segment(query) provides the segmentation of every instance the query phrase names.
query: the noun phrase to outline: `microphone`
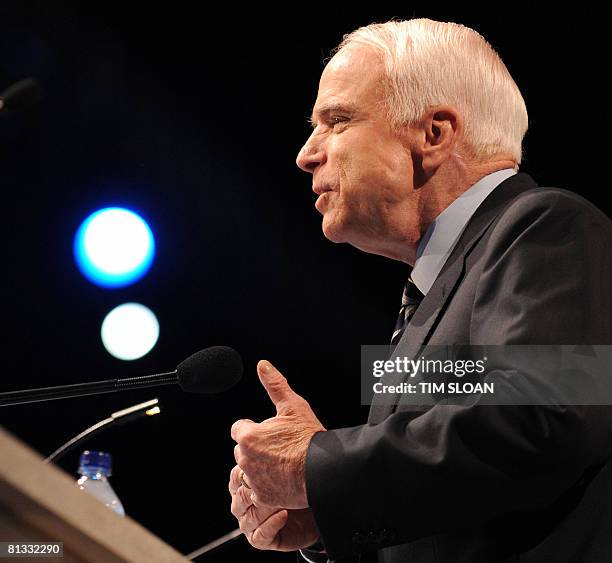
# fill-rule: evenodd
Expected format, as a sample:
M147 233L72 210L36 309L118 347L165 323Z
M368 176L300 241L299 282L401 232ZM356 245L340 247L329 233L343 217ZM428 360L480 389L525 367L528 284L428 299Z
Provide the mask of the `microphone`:
M28 78L18 82L7 88L4 92L0 93L0 112L7 110L27 110L39 103L42 98L42 90L37 80L33 78Z
M178 383L184 391L194 393L218 393L233 387L241 378L243 371L242 357L233 349L225 346L213 346L197 352L180 363L175 371L151 375L56 386L0 393L0 406L5 406L97 394L174 384Z

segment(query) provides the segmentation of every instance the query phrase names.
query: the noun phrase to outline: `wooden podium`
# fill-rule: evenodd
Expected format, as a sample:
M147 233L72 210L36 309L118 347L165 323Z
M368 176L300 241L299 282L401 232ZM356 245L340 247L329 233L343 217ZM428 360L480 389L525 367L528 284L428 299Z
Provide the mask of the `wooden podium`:
M73 478L55 466L44 464L39 455L0 427L0 542L15 541L61 541L65 545L63 558L28 558L2 559L8 561L56 561L60 563L92 562L109 563L170 563L187 562L186 558L128 517L121 517L106 507L97 499L78 489Z

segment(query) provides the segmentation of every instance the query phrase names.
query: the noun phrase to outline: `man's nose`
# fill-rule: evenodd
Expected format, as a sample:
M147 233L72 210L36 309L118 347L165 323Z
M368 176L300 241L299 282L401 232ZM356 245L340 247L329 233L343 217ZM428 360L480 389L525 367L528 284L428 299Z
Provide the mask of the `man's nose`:
M323 164L325 160L325 156L320 143L314 144L312 142L312 138L310 138L304 145L299 152L296 159L296 163L299 168L306 172L313 173L319 165Z

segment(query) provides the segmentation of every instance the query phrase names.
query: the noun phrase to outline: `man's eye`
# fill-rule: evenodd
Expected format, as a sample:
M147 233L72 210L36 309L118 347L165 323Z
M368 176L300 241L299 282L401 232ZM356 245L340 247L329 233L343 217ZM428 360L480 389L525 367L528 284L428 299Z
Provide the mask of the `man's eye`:
M334 116L329 119L331 125L334 126L343 123L347 122L349 120L345 117L341 116Z

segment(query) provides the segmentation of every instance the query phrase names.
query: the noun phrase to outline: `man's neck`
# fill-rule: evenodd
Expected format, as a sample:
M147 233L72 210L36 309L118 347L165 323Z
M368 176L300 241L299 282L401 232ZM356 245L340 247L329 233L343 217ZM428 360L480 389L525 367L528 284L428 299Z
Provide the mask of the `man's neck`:
M516 168L516 162L508 158L501 158L484 163L467 166L461 163L443 170L431 177L430 181L420 189L424 189L423 212L420 227L420 236L422 237L431 223L454 201L462 194L487 175L500 170L511 168Z
M413 266L415 262L419 242L431 224L449 205L480 180L486 176L500 170L517 168L516 162L510 158L500 158L480 164L472 164L468 166L461 162L444 170L439 170L421 188L420 220L418 225L406 225L413 232L407 232L401 237L389 244L388 248L376 253L401 261Z

